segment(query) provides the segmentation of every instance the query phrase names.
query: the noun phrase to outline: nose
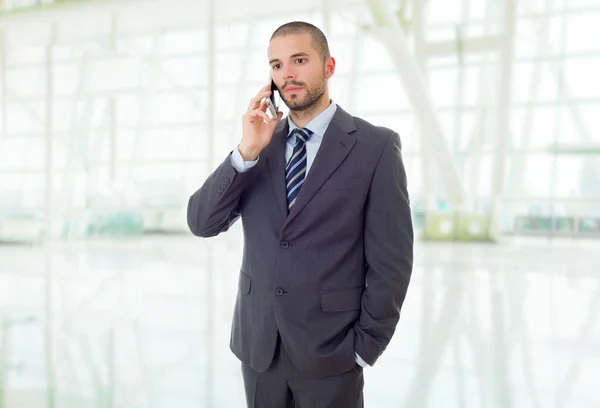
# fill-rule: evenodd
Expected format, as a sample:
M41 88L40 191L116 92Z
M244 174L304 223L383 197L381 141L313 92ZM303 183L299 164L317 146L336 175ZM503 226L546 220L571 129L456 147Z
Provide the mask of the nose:
M293 71L291 70L289 66L284 66L282 69L283 78L285 81L289 80L294 79L295 75Z

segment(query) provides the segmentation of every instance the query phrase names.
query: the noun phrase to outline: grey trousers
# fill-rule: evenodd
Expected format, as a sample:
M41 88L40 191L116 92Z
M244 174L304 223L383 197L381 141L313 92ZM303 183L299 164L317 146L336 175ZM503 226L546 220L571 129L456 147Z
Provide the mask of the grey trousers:
M305 377L295 368L280 341L278 343L274 360L268 370L262 373L257 372L243 362L242 369L247 404L247 408L364 408L363 396L364 380L362 367L357 364L349 371L340 375L319 379L313 379Z

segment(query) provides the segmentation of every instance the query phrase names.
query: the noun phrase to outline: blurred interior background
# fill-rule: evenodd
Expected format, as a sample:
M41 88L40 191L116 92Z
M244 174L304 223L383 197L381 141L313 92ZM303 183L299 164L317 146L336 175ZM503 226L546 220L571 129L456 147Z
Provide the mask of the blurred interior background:
M400 133L416 232L414 277L394 340L376 366L365 370L367 407L598 408L600 365L600 0L308 0L303 2L220 0L0 0L0 408L141 408L242 407L244 403L240 366L228 347L230 322L243 241L240 226L210 241L191 237L186 224L187 199L241 139L240 119L249 100L268 79L267 45L272 32L287 21L302 20L318 25L326 34L338 67L329 84L332 99L350 113Z

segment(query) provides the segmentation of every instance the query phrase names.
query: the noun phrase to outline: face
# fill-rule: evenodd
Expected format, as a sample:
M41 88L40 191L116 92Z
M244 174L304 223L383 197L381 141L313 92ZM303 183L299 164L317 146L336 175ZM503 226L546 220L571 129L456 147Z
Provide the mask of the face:
M277 37L271 40L268 51L272 77L279 90L283 101L292 111L303 111L309 109L320 102L326 97L328 102L327 81L333 74L335 66L335 61L331 56L324 63L317 50L313 47L310 34L304 33Z

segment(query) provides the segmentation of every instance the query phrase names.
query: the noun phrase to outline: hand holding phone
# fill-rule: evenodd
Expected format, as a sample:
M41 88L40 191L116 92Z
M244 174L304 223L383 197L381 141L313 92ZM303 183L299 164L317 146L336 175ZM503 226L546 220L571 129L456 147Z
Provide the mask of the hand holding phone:
M242 119L242 140L239 146L239 150L242 156L245 161L252 161L256 159L260 153L269 143L272 137L275 128L283 115L283 112L278 112L274 101L272 88L276 87L271 80L271 84L265 86L251 99L247 110ZM275 111L275 115L271 118L267 115L266 111L270 101Z

